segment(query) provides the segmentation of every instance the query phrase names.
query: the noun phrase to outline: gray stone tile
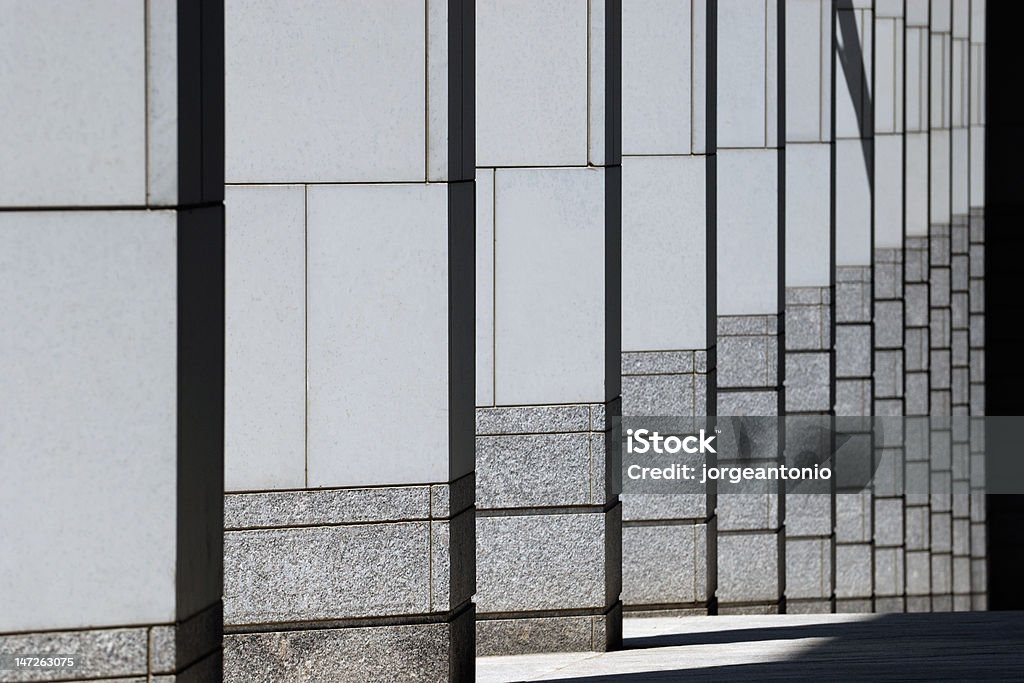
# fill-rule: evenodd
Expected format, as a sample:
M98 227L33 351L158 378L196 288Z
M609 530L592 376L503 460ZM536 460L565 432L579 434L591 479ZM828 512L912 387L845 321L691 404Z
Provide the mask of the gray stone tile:
M642 494L622 494L620 498L622 505L624 520L663 520L706 519L708 514L707 496L703 494Z
M933 225L930 230L931 234L929 256L931 266L944 266L949 264L951 246L947 226Z
M837 380L836 385L835 415L840 416L860 416L869 414L872 402L871 389L871 380Z
M81 678L136 676L146 676L148 667L147 650L148 638L147 627L44 632L0 635L0 656L23 655L29 653L40 656L73 654L82 658L84 664L74 668L74 676ZM30 676L5 679L23 681L52 679L51 675L40 677Z
M827 350L830 345L830 335L829 310L826 306L808 305L787 305L785 313L785 342L788 350Z
M871 599L863 598L838 598L836 601L836 613L843 614L868 614L874 611Z
M828 538L819 539L786 539L786 598L829 598L831 594L831 544Z
M951 311L947 308L932 308L930 312L930 321L929 325L930 333L930 344L932 348L950 348L951 344Z
M947 267L932 267L930 271L930 285L929 290L930 296L929 300L932 307L950 306L951 280L951 270Z
M951 296L951 324L954 329L969 329L969 295L968 291L954 291Z
M876 351L875 356L875 363L874 376L876 397L897 398L903 396L903 380L904 376L903 361L903 353L899 351Z
M985 593L987 590L987 559L971 559L971 583L972 593Z
M905 282L910 283L918 283L927 281L927 271L928 267L926 253L919 249L908 248L905 253Z
M171 673L189 666L221 648L223 625L222 605L218 603L210 607L176 625L156 626L151 628L149 634L149 668L152 673Z
M872 538L871 517L871 496L869 491L857 494L851 493L840 493L835 495L836 535L837 542L844 543L870 542Z
M952 362L954 366L965 367L970 367L970 357L969 338L967 330L961 329L954 329L952 333Z
M984 280L976 279L972 279L969 284L970 313L975 314L983 314L985 311L984 301L985 303L985 289Z
M927 596L908 596L906 600L907 605L906 610L909 613L924 613L931 612L931 599Z
M822 287L805 286L803 287L787 287L785 291L785 301L787 308L791 305L819 305L823 303L823 292L827 293L828 288Z
M773 390L759 391L719 391L717 393L717 414L723 416L769 416L778 414L778 392Z
M224 544L224 617L226 624L248 624L424 613L430 610L430 562L428 521L328 527L314 527L226 532Z
M929 346L929 334L927 329L920 328L906 329L905 348L905 361L908 371L927 370L929 360L928 356Z
M605 573L607 518L605 513L582 513L477 517L477 610L483 613L533 610L579 609L606 606L606 578Z
M787 597L786 614L828 614L832 613L832 605L830 599L821 600L811 599L791 599Z
M952 522L952 550L955 555L966 556L970 555L971 547L970 520L966 518L960 519L954 518Z
M969 254L969 274L971 278L983 278L985 274L984 244L971 244Z
M477 494L476 504L479 509L535 507L558 505L583 505L589 503L592 481L591 439L588 433L540 434L497 436L477 436L476 441ZM560 462L560 467L549 466L553 462Z
M786 516L785 521L787 537L796 536L827 536L831 534L832 528L832 508L831 496L827 494L798 494L786 496Z
M980 383L984 382L985 376L985 353L984 349L971 349L969 354L970 374L970 381L973 383Z
M622 376L622 411L625 416L685 416L694 415L694 374L680 374L676 375L650 375Z
M717 333L719 337L727 336L772 335L777 334L778 320L776 315L750 315L748 316L717 316Z
M708 373L708 351L703 349L694 351L694 371L697 373Z
M969 282L969 262L967 254L954 254L951 261L951 288L953 292L968 290Z
M779 538L777 533L755 534L748 533L732 534L720 534L718 540L718 562L717 595L720 603L775 601L779 600Z
M928 286L925 284L908 284L905 288L905 324L909 327L926 327L929 323L929 301Z
M902 298L903 282L903 268L901 262L877 262L877 251L876 256L874 289L876 299L888 299L893 300Z
M476 408L476 431L478 435L522 434L589 431L590 427L590 409L588 405L532 406L497 408Z
M436 623L416 625L401 625L236 634L226 635L224 643L224 683L297 683L309 681L357 681L389 683L398 680L450 681L449 652L461 645L457 640L468 640L473 634L461 635L464 630L453 624Z
M628 375L672 374L692 373L694 369L694 352L686 350L678 351L660 351L622 352L622 375Z
M717 375L719 388L745 388L770 387L777 384L778 349L778 337L761 335L762 336L728 336L720 337L717 342Z
M830 357L828 353L792 353L787 355L786 361L785 396L787 412L805 412L828 411L831 390L829 369Z
M780 527L779 510L779 497L777 493L723 493L720 489L717 504L717 518L719 531L742 530L774 530ZM770 484L778 491L777 482L765 482ZM724 467L732 464L722 463Z
M252 528L303 526L425 519L430 516L430 486L403 486L347 489L334 489L226 494L224 506L225 530Z
M972 348L983 348L985 345L985 341L984 318L980 316L971 316L970 325L970 344Z
M871 321L871 290L870 285L862 282L836 282L836 323L862 323Z
M877 301L875 305L875 320L874 324L875 336L875 346L879 348L902 348L904 343L903 334L904 323L903 314L903 301Z
M927 415L929 411L928 378L927 372L908 372L905 378L905 406L907 415Z
M931 557L931 590L934 600L936 596L952 593L952 556L947 554L935 554L933 553Z
M876 596L875 603L875 607L874 611L881 614L894 613L903 613L907 612L906 605L905 597L888 597Z
M933 553L952 553L952 518L950 513L946 512L935 512L933 511L931 515L931 549Z
M836 544L836 585L835 590L837 598L847 598L870 597L872 593L873 574L872 569L872 547L867 544L848 545Z
M905 555L906 577L906 586L908 595L915 595L919 596L928 595L931 591L931 557L929 551L908 550ZM908 600L908 609L910 604Z
M947 349L933 349L930 353L930 367L931 387L933 390L938 389L947 389L951 388L951 352Z
M874 581L875 594L881 596L895 596L904 594L904 557L902 548L876 548L875 552L874 563L875 583Z
M875 531L874 540L877 546L898 546L904 543L904 533L903 500L896 498L889 499L875 499L874 503L875 507L874 524Z
M599 643L595 641L595 623L605 621L608 617L590 616L558 616L509 619L488 619L476 621L476 655L483 656L561 652L588 652L607 647L598 648Z
M627 527L623 529L622 602L626 605L690 603L707 600L707 525L645 526Z

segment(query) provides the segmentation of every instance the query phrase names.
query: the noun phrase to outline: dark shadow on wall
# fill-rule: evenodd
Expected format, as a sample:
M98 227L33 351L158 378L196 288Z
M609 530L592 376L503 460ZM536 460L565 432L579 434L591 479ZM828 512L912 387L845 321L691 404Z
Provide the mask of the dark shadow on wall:
M879 615L862 621L713 631L632 639L624 641L624 649L639 649L718 645L742 649L744 643L815 638L828 638L826 642L813 643L785 660L754 663L546 680L600 683L644 681L715 680L787 680L809 678L823 680L1024 680L1024 613L963 612L953 613ZM687 661L687 651L679 650L679 660Z
M869 191L873 194L874 184L873 161L873 105L868 73L866 69L854 12L853 0L838 0L835 5L838 30L835 40L837 62L840 66L855 112L868 181Z

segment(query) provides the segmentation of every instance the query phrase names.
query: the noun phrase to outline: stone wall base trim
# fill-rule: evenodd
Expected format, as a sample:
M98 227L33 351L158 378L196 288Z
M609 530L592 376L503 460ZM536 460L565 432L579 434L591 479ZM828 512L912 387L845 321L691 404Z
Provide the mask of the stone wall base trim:
M0 634L0 655L30 654L35 655L77 655L83 663L75 669L42 671L2 672L4 681L71 681L113 678L160 676L157 680L176 680L214 680L190 677L208 667L208 660L220 657L222 630L222 606L219 602L178 623Z
M476 628L477 656L485 656L555 652L608 651L620 648L622 639L622 603L616 603L611 609L595 614L532 613L517 614L511 619L504 615L490 614L477 619Z
M474 676L474 607L468 604L448 620L426 623L290 630L226 634L224 641L223 680L227 683L296 683L313 680L384 682L400 680L436 681L472 681Z
M831 599L786 599L786 614L821 614L834 613L834 608Z
M467 602L448 612L440 612L417 614L410 614L316 620L224 625L224 636L234 635L315 630L327 630L357 628L370 628L400 626L418 626L452 622L473 603Z

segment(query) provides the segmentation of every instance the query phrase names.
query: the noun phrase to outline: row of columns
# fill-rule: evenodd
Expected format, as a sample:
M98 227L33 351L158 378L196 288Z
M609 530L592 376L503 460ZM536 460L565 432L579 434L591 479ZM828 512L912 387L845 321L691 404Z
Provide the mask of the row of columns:
M4 479L0 531L28 551L0 562L0 652L82 652L84 677L215 677L236 680L471 679L473 655L617 648L623 614L914 611L985 608L984 438L965 417L984 414L984 0L708 0L527 2L418 0L379 3L148 3L130 12L113 0L99 0L84 10L20 2L0 30L5 86L23 93L0 119L13 163L0 176L0 294L11 332L2 338L0 447L19 475ZM928 416L873 445L875 479L860 493L787 494L779 481L758 494L620 494L620 445L611 437L617 418L728 416ZM751 456L761 465L784 462L782 429ZM55 540L74 549L74 568L46 551Z

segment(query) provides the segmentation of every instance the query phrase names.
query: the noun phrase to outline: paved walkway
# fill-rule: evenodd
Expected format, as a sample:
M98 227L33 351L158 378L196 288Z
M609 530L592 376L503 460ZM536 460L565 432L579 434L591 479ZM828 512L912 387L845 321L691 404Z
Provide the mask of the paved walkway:
M1024 612L976 612L931 614L733 616L626 619L624 625L624 650L608 653L568 653L477 658L477 680L483 683L527 681L621 682L695 680L782 680L800 678L823 680L1024 680Z

